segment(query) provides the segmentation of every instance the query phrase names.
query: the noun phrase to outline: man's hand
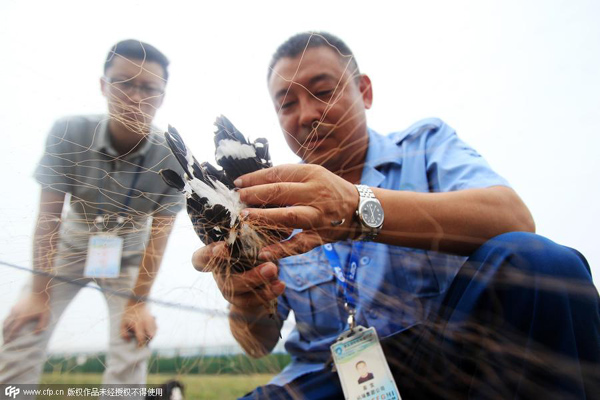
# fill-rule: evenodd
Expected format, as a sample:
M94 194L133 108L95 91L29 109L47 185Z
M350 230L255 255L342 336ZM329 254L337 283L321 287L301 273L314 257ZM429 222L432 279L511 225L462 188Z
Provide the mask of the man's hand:
M353 223L354 215L359 202L359 194L354 185L320 166L314 165L281 165L242 176L235 182L239 188L240 200L247 204L260 206L277 205L284 208L250 208L246 210L248 219L260 225L290 228L304 230L288 240L266 247L261 252L260 257L264 260L274 260L291 255L304 253L322 244L346 239L353 236L356 228Z
M216 282L225 299L231 304L229 319L232 334L245 351L252 357L261 357L271 352L278 340L281 327L281 323L278 319L269 317L270 309L273 301L285 291L285 284L278 279L278 267L271 262L264 263L242 273L227 273L227 263L230 262L228 251L224 242L210 244L196 251L193 256L192 263L197 270L204 272L212 271Z
M150 312L145 303L141 302L139 303L129 302L125 307L122 318L120 328L120 334L122 338L128 341L132 338L135 338L139 347L145 346L152 340L155 335L157 330L157 326L155 318Z
M39 334L43 332L47 327L50 319L49 296L46 291L39 293L30 293L18 301L12 309L9 315L4 321L3 330L4 340L6 344L16 338L23 325L29 322L37 321L34 333Z
M271 301L275 299L284 292L285 284L278 279L278 267L270 261L242 273L228 273L226 267L228 259L228 254L225 243L220 242L210 244L196 251L193 256L192 261L195 268L201 272L213 271L213 275L221 293L228 302L241 309L254 310L262 306L267 307Z

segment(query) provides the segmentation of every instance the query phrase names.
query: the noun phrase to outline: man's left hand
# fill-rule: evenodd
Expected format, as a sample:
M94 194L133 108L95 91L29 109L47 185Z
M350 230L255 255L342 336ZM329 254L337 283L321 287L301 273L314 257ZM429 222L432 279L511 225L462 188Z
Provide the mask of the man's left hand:
M125 307L122 318L120 328L120 334L122 338L128 341L135 337L139 347L145 346L152 340L155 335L157 330L157 326L155 318L150 312L145 303L136 303L130 302Z

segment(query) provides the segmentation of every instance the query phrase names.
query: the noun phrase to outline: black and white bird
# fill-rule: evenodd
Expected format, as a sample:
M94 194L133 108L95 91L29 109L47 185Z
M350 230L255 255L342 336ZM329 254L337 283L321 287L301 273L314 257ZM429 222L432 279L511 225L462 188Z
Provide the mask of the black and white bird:
M216 129L214 139L216 150L215 154L216 162L223 169L218 169L207 162L199 163L185 144L176 129L170 126L165 134L166 142L184 170L183 176L172 170L160 170L161 176L166 183L184 193L187 200L187 212L200 239L206 244L218 241L225 241L230 249L232 261L230 272L241 272L256 266L259 248L282 238L280 233L271 229L258 229L247 222L239 213L247 206L242 203L233 183L239 176L272 166L267 140L262 137L250 143L241 132L224 116L219 116L215 122Z

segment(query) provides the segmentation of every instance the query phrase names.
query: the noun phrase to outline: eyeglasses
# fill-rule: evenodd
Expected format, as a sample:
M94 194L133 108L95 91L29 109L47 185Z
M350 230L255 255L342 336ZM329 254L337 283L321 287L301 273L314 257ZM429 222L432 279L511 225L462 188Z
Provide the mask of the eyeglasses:
M142 96L149 97L154 97L162 95L165 91L164 88L148 85L140 85L136 84L130 80L120 78L104 77L104 79L114 87L126 94L132 94L136 89Z

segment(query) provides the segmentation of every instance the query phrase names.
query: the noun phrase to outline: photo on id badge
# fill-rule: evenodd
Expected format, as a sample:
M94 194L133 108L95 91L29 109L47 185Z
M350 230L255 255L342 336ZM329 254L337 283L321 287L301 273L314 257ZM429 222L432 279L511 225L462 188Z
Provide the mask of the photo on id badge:
M369 371L369 368L367 364L364 360L361 360L356 363L355 367L359 374L358 383L358 385L371 380L375 378L374 377L373 373Z
M376 354L374 358L368 354L362 354L360 358L347 363L341 364L338 370L340 374L345 378L348 388L355 388L351 391L359 390L361 393L370 388L374 388L377 384L380 388L382 385L382 378L386 377L385 366L381 365Z

